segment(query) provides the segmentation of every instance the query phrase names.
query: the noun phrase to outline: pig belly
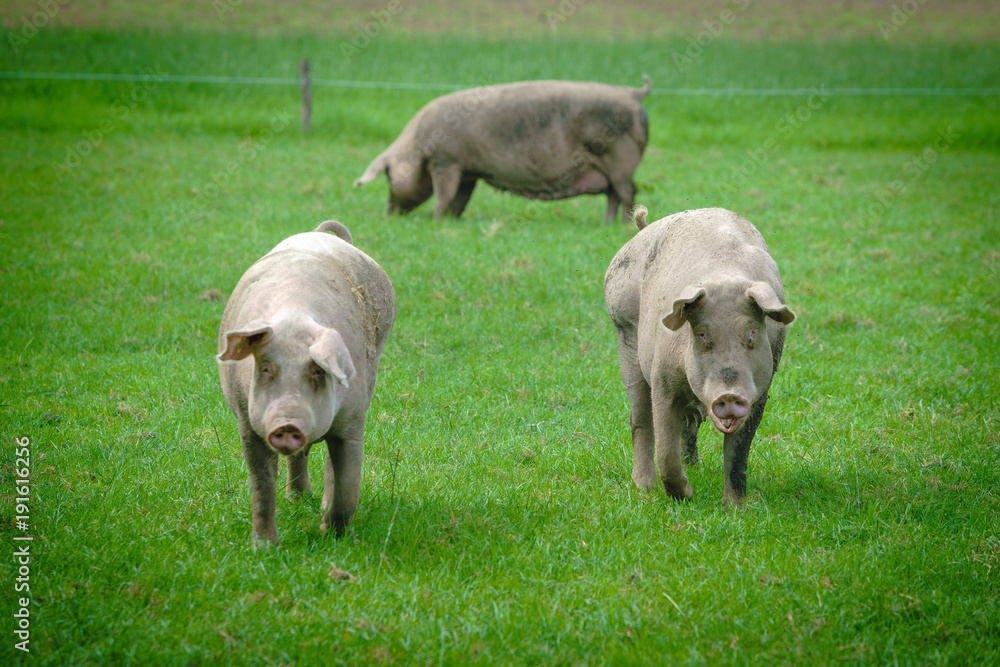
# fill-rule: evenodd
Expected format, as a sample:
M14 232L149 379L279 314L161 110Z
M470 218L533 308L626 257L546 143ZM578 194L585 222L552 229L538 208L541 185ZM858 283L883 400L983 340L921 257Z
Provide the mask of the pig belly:
M595 169L589 169L579 174L567 174L548 180L529 182L521 180L509 179L485 178L486 182L499 189L506 190L518 195L533 199L548 200L562 199L584 194L598 194L606 192L610 185L608 178L602 173Z

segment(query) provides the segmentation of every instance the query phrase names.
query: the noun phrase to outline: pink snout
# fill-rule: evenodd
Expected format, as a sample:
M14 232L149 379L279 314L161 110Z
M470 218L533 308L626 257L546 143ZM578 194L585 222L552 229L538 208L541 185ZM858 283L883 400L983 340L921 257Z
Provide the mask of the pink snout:
M306 443L306 438L302 431L292 424L286 424L271 431L268 437L268 441L272 448L282 454L289 455L294 453L301 449Z
M749 414L750 404L746 398L736 394L726 394L717 398L712 405L712 412L715 424L723 433L729 434L738 430L746 416Z

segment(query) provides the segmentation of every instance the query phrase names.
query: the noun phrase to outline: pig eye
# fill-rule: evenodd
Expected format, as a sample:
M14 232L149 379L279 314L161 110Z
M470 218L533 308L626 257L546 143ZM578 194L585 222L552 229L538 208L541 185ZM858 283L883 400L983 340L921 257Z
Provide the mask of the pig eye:
M758 329L755 329L750 331L747 337L746 344L749 349L753 349L754 345L754 340L758 333Z
M712 348L712 344L708 337L706 332L702 331L698 331L697 335L701 343L705 349L709 350Z
M327 375L323 369L315 366L311 372L310 380L315 391L319 389L326 383Z
M270 364L262 364L260 368L260 374L264 377L269 378L273 377L273 370Z

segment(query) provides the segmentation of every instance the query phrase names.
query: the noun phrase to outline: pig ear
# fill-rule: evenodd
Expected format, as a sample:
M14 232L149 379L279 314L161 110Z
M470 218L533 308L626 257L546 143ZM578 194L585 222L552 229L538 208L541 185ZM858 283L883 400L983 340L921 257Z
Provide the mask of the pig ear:
M217 356L219 361L236 361L244 359L252 353L255 347L265 342L272 333L272 328L265 323L259 321L255 321L242 330L230 331L225 334L226 340L226 349Z
M324 328L309 348L310 355L314 362L336 379L338 383L344 386L355 376L356 372L350 353L340 335L335 329Z
M672 331L679 330L687 320L691 309L706 295L705 289L694 285L688 285L682 291L679 297L674 300L672 312L663 318L662 322L664 326Z
M390 161L390 157L387 150L374 159L367 168L363 175L353 182L354 187L358 187L373 180L383 171L389 166Z
M770 285L764 282L753 282L745 293L746 297L758 305L765 315L783 324L787 325L794 321L796 316L785 304L781 303L773 289Z

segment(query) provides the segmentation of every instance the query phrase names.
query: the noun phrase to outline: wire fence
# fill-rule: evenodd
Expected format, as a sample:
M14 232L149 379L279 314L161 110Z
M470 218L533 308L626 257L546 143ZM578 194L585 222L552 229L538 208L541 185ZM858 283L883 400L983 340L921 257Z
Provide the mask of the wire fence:
M302 80L297 77L262 77L154 74L35 72L0 71L0 80L112 81L135 82L154 80L158 82L215 84L224 85L299 86ZM820 89L824 95L837 96L917 96L921 97L994 96L1000 95L1000 87L952 88L866 88L862 87L842 88L824 88ZM768 97L807 97L817 93L817 87L805 88L653 88L650 94L667 96ZM311 86L338 88L433 91L443 92L463 90L480 86L473 85L438 83L375 81L319 78L310 80Z

